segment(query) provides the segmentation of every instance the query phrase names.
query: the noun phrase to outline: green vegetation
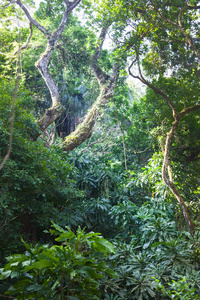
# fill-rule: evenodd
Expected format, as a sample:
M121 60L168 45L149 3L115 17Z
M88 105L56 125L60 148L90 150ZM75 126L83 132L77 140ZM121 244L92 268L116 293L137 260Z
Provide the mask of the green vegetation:
M1 274L1 279L5 279L9 276L12 278L18 278L18 280L11 286L6 294L16 295L17 299L24 299L25 296L28 299L59 299L65 297L72 299L99 299L99 284L97 280L103 277L103 273L113 278L116 274L106 266L105 260L107 253L114 253L114 248L111 243L102 238L98 233L89 233L85 234L79 227L75 235L69 227L67 231L54 224L54 229L50 229L50 233L59 236L54 240L57 242L63 242L61 246L56 245L52 246L46 245L41 246L37 245L33 247L23 242L26 249L25 254L16 254L6 258L9 262L5 267Z
M80 1L43 0L37 9L33 0L3 1L0 5L0 221L0 299L46 299L161 300L174 299L179 300L200 299L200 156L199 47L200 43L199 28L199 1L116 0Z

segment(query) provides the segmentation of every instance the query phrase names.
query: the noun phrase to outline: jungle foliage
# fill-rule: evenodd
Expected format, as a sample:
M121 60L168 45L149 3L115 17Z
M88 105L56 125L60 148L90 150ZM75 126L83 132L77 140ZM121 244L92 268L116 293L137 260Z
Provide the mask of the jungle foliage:
M74 1L42 0L36 8L33 0L11 1L3 0L0 5L0 166L0 298L25 299L102 299L107 300L200 299L200 200L200 159L199 48L199 1L116 0ZM46 54L49 61L37 70L36 66L44 60ZM26 5L31 17L27 13L22 3ZM48 126L42 126L43 120Z

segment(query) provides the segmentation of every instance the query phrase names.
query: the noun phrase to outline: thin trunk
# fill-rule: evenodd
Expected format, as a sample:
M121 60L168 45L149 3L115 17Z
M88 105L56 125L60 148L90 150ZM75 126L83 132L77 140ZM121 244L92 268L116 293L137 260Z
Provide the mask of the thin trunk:
M190 216L186 205L182 197L173 182L173 180L171 168L169 160L170 155L170 151L171 141L174 135L174 133L181 119L181 117L193 111L200 109L200 104L197 104L197 105L183 109L179 114L175 114L175 120L172 125L171 130L168 132L165 145L164 153L164 157L162 171L162 176L163 180L165 183L170 189L176 198L182 209L184 217L191 232L194 232L195 228L195 225Z
M117 114L116 109L114 110L117 121L122 134L123 142L124 157L125 168L126 172L128 170L127 167L126 151L125 136L124 131L121 125L121 123L118 118Z
M184 217L191 232L194 232L195 228L195 225L190 216L186 205L178 190L173 182L173 180L171 168L169 160L170 151L171 141L174 135L174 133L177 127L180 120L180 118L178 118L172 125L171 129L167 135L166 141L165 145L164 156L162 171L162 176L163 180L165 183L170 189L173 194L176 198L178 202L181 207Z

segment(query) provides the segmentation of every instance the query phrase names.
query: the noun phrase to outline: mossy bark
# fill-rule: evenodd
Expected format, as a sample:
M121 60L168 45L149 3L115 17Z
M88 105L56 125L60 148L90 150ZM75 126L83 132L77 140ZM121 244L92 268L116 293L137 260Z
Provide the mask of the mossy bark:
M80 145L86 140L91 137L94 126L98 117L100 113L100 109L105 107L109 100L113 97L115 85L118 77L118 64L114 64L112 72L112 76L109 75L102 71L98 63L98 59L101 52L102 46L106 36L107 30L109 26L102 28L100 34L99 38L99 42L95 50L95 54L93 56L91 60L91 65L93 69L99 84L100 88L100 94L90 110L88 112L83 122L78 126L74 132L67 136L62 146L65 151L69 152Z
M93 130L93 128L96 122L98 116L100 112L101 107L106 105L109 100L113 95L114 89L114 82L111 86L110 83L106 86L102 86L100 94L96 101L88 112L83 122L78 126L74 132L73 132L68 136L67 136L62 145L63 149L68 152L72 151L73 149L77 147L81 144L86 140L91 137Z

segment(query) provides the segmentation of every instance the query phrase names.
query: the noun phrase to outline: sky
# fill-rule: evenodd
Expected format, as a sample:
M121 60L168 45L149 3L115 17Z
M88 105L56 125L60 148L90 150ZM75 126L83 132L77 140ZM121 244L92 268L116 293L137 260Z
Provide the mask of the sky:
M38 9L39 6L39 2L40 4L41 0L35 0L35 4Z

